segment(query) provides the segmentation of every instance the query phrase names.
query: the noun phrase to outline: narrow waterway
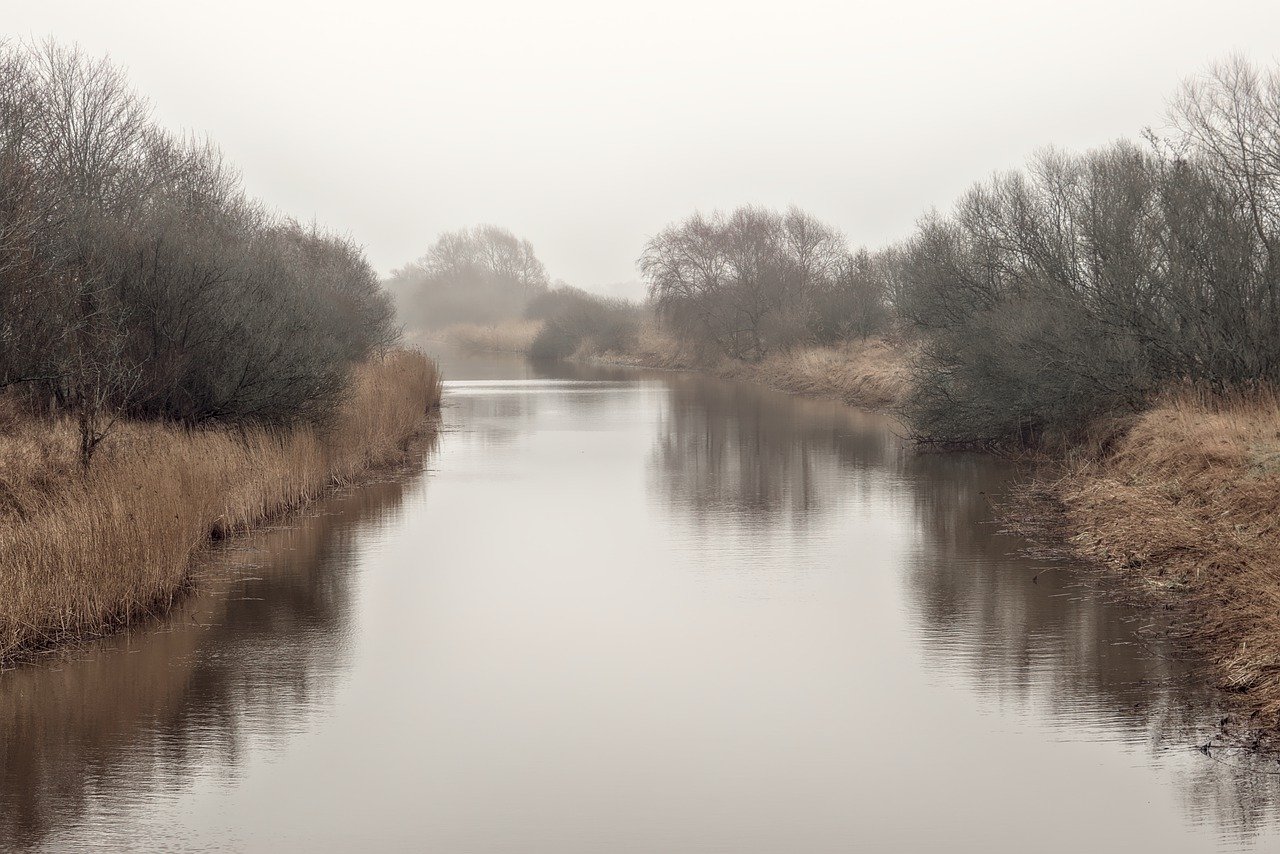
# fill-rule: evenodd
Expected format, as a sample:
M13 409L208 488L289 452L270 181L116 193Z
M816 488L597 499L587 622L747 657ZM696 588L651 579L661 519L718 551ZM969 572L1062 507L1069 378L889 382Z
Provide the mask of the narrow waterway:
M1194 748L1216 732L1215 697L1161 641L1152 616L1119 604L1096 577L1021 557L1022 543L989 525L989 501L1006 487L1009 471L990 457L912 453L879 415L705 378L443 354L448 381L442 433L420 467L335 496L282 526L223 545L200 569L200 592L165 622L90 646L68 659L0 674L0 850L576 852L1179 852L1280 850L1279 765Z

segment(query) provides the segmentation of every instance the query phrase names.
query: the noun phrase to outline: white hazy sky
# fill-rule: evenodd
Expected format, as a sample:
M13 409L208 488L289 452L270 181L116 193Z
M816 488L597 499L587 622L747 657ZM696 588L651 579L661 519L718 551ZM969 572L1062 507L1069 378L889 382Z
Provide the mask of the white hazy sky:
M854 243L878 244L905 235L925 208L946 206L972 181L1020 164L1039 147L1086 148L1157 125L1178 81L1234 50L1268 65L1280 59L1280 2L1109 0L1102 2L775 2L448 2L240 2L0 0L0 32L16 37L52 36L113 57L152 100L163 124L210 135L242 169L250 191L289 214L318 220L354 235L383 273L421 254L440 231L480 222L497 222L532 240L552 276L589 288L635 279L634 261L647 237L688 212L747 203L798 204L843 229Z

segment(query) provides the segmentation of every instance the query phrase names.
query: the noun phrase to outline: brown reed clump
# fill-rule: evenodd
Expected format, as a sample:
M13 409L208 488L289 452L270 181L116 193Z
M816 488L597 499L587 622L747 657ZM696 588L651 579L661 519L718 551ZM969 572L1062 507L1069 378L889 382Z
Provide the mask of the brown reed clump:
M70 419L38 420L9 411L0 414L0 664L64 640L96 635L169 607L187 585L190 560L212 538L246 530L308 502L332 484L351 482L369 469L401 460L412 438L427 428L426 414L439 405L441 389L437 366L418 351L399 350L356 367L344 405L325 429L208 428L191 430L157 421L119 423L86 472L76 463L76 426Z
M909 384L907 345L891 342L879 336L835 346L798 348L775 354L758 363L724 360L703 368L722 378L754 382L785 392L838 400L847 404L869 408L896 408L904 398ZM650 367L678 369L697 369L698 362L670 339L659 335L641 335L639 351L630 358L617 360Z
M702 370L726 379L754 382L785 392L839 400L847 404L869 408L897 408L909 389L911 344L879 336L837 345L804 347L776 353L757 363L714 357L702 357L651 322L642 325L633 348L625 353L608 352L588 355L610 363L669 370Z
M890 342L880 336L836 346L804 348L777 354L754 366L743 366L747 378L780 390L819 397L835 398L847 404L871 408L896 408L904 398L909 384L908 359L903 345Z
M1267 390L1223 399L1188 393L1169 398L1138 417L1106 456L1073 464L1056 487L1075 535L1073 542L1082 552L1138 579L1176 603L1191 638L1204 648L1217 668L1222 686L1241 693L1263 728L1280 726L1280 398Z

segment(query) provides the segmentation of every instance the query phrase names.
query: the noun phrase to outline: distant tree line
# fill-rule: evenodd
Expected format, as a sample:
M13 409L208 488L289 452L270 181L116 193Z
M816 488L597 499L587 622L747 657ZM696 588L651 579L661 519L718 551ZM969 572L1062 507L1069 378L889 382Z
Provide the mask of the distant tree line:
M244 194L237 174L210 143L175 136L157 126L149 107L112 63L48 41L41 44L0 43L0 388L39 406L76 413L80 420L85 463L116 416L174 419L193 424L214 420L286 423L323 420L344 388L350 365L396 340L393 308L360 248L348 239L274 214Z
M528 240L518 238L508 230L492 225L481 226L442 234L422 257L392 272L386 286L396 297L401 315L408 324L424 329L437 329L456 323L490 323L523 315L530 302L549 288L546 270Z
M438 330L454 325L493 325L516 319L539 321L540 327L529 354L538 359L567 359L585 346L595 351L626 352L634 343L644 315L640 306L625 300L604 298L560 282L551 283L530 242L497 225L482 225L441 234L421 258L392 272L385 286L396 298L398 309L406 324L421 330Z
M795 207L783 214L756 207L742 207L729 214L695 215L662 231L647 244L637 266L649 284L651 302L669 330L704 353L757 361L770 354L804 344L829 343L880 330L889 317L884 259L864 252L851 255L843 234Z
M996 176L971 188L948 213L929 212L909 239L883 250L850 252L841 234L797 209L781 214L756 208L687 219L662 231L646 245L639 262L659 317L672 333L706 353L755 360L799 345L832 343L889 331L921 342L908 414L921 437L948 442L1032 442L1077 431L1097 415L1140 406L1170 384L1191 383L1222 391L1280 381L1280 74L1234 59L1185 84L1171 106L1169 131L1079 155L1046 151L1024 170Z

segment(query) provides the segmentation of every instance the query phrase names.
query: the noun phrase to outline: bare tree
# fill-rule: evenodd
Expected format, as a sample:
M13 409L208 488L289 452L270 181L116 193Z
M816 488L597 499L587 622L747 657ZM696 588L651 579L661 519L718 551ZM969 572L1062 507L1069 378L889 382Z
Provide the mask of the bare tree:
M274 216L244 195L238 176L209 142L174 137L153 124L149 106L111 63L50 42L29 45L0 43L0 387L20 387L34 405L67 409L81 424L81 461L87 465L119 416L174 418L191 423L208 420L321 421L328 416L353 363L390 344L397 336L390 301L360 249L349 239Z
M818 294L831 290L850 262L842 235L795 207L785 214L745 206L730 214L696 215L666 229L647 243L637 265L649 284L650 296L663 318L678 335L690 342L737 358L759 360L772 351L792 346L813 337L811 330Z

